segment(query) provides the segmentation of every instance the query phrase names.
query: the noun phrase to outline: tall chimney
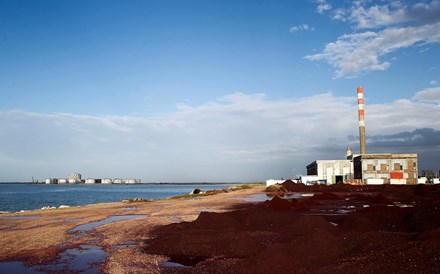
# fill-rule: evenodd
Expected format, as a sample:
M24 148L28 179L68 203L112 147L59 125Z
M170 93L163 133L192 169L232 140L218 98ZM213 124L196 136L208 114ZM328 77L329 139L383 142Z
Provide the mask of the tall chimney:
M360 147L360 154L366 154L366 142L365 127L364 114L365 116L364 103L363 88L358 86L357 90L358 98L358 107L359 127Z

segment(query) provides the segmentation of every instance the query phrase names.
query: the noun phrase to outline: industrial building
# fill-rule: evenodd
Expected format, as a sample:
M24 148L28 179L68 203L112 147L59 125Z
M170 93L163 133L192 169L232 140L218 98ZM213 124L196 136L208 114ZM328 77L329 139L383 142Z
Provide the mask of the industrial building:
M354 180L361 180L361 184L417 184L418 180L418 163L417 154L367 154L363 155L359 155L353 159L354 171Z
M352 180L353 176L353 162L350 160L316 160L307 166L307 175L318 175L318 180L322 180L329 184L334 184L340 182L348 182Z
M326 180L327 184L332 184L340 182L355 184L418 184L418 159L417 154L367 154L366 149L365 117L364 96L362 87L357 87L358 103L359 134L360 148L360 155L353 155L350 148L347 148L346 160L316 160L307 166L307 175L314 175L318 177L318 180Z
M81 177L82 177L80 173L71 173L68 178L47 178L46 180L46 184L76 184L80 183L89 184L140 184L142 180L138 179L128 179L124 180L118 178L113 180L110 178L97 179L93 178L81 179Z

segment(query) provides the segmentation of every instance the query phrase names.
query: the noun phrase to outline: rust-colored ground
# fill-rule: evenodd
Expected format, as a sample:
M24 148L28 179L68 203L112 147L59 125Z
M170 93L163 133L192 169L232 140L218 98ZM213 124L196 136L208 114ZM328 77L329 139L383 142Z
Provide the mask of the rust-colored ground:
M295 199L281 199L277 197L270 201L256 203L230 199L264 192L264 187L219 194L190 200L167 200L130 204L116 203L47 211L37 211L26 214L39 218L16 220L5 220L5 214L0 215L0 261L24 261L29 264L51 263L65 249L85 244L92 244L102 246L110 255L101 269L107 273L438 273L440 266L440 186L351 186L341 185L308 187L287 182L273 194L284 195L291 193L312 193L316 195ZM82 235L67 232L78 225L104 219L110 215L148 214L148 218L121 221L99 227ZM188 267L163 267L166 261L183 264Z

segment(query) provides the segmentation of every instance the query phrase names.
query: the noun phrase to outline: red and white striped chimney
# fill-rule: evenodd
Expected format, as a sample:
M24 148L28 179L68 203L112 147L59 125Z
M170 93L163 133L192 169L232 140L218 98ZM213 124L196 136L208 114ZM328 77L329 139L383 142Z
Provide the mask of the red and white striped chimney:
M357 88L358 100L358 107L359 127L360 147L360 154L366 154L366 146L365 125L365 116L364 101L363 90L362 86Z

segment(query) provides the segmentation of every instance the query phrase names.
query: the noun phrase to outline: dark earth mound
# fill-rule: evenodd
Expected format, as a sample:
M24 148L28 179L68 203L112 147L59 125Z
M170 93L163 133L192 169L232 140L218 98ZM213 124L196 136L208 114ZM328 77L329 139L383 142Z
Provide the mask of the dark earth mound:
M154 240L142 243L144 253L167 255L170 258L198 258L197 262L188 267L165 267L160 270L164 273L438 273L440 268L440 186L349 186L345 185L325 186L307 186L287 181L282 187L291 192L317 192L314 198L295 200L275 197L271 200L240 210L223 213L202 212L196 221L169 225L154 230Z

